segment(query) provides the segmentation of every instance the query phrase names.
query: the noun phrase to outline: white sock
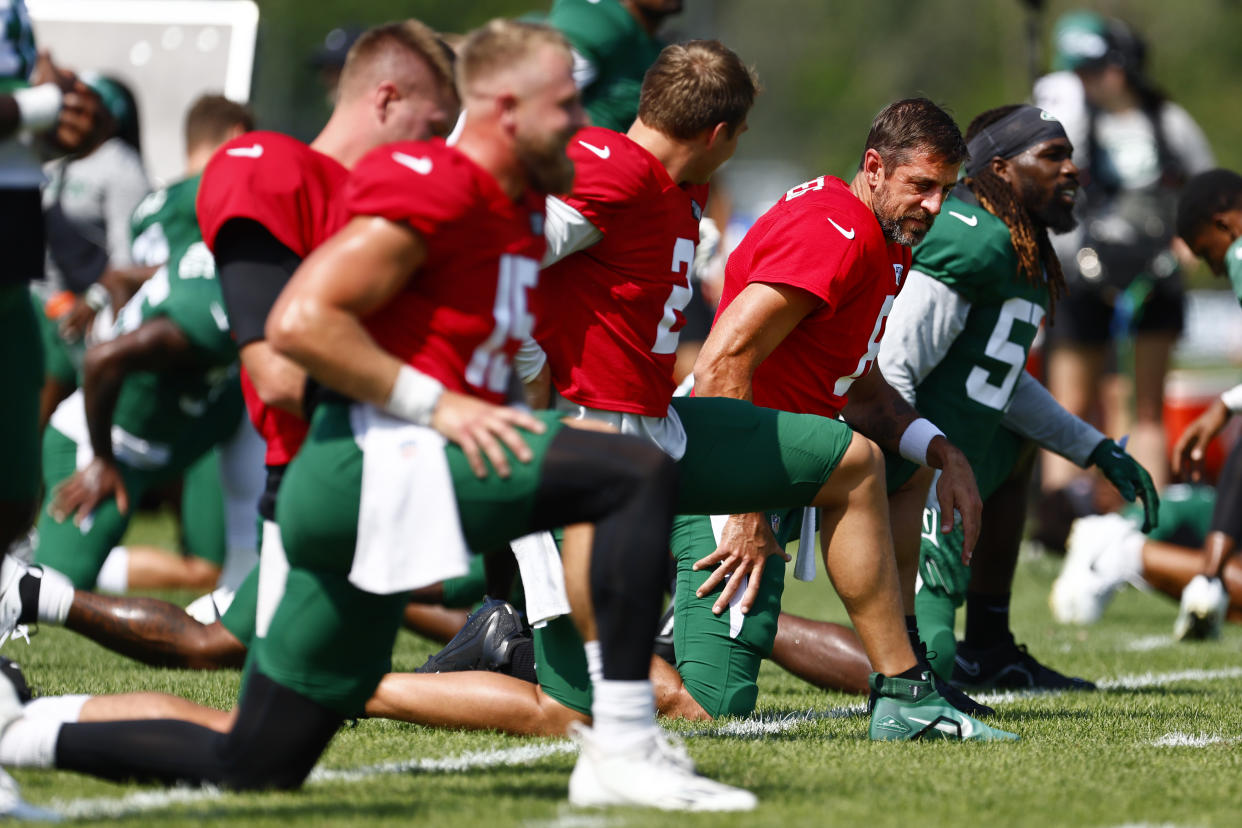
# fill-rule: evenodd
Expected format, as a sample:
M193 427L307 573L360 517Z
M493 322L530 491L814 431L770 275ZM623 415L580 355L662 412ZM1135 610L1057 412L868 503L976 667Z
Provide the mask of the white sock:
M57 740L63 723L54 720L46 719L32 719L23 717L9 724L0 737L0 763L7 767L25 767L48 768L54 767Z
M119 594L127 593L128 587L128 564L129 552L126 547L119 546L112 549L100 569L96 581L96 586L98 590Z
M655 727L655 704L653 688L650 680L628 681L602 679L593 683L593 699L592 706L594 741L610 750L622 751L648 737Z
M48 696L36 698L26 704L23 709L23 716L27 719L39 719L53 721L61 723L75 723L79 721L82 708L86 702L90 700L93 696L83 694L79 695Z
M587 661L589 676L594 685L598 685L603 679L602 653L600 643L597 639L584 643L584 648Z
M63 573L47 567L34 567L27 574L40 579L37 613L38 622L59 625L64 625L73 601L75 589L71 581Z

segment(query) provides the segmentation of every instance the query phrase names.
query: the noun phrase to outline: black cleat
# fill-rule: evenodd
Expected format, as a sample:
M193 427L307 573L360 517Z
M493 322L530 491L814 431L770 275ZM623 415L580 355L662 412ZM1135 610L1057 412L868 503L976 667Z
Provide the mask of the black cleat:
M1011 638L995 647L983 649L972 648L962 641L956 654L952 681L954 685L985 689L1054 690L1073 690L1090 691L1098 689L1095 684L1085 679L1064 675L1038 662L1028 651L1025 645L1019 645Z
M18 663L6 657L0 656L0 674L11 683L18 701L23 705L32 700L33 695Z
M483 605L470 615L460 631L438 652L430 656L425 664L415 670L416 673L437 673L476 670L500 671L511 661L513 645L523 636L523 626L517 611L508 603L494 598L485 598Z

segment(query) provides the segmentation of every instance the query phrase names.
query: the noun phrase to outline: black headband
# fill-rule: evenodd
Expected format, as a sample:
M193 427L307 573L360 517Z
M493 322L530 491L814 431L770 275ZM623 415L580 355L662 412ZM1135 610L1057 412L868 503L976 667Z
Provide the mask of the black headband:
M1032 146L1054 139L1067 137L1062 124L1050 114L1035 106L1023 105L998 121L986 127L968 142L969 159L966 165L966 176L974 176L987 167L994 157L1006 159L1016 156Z

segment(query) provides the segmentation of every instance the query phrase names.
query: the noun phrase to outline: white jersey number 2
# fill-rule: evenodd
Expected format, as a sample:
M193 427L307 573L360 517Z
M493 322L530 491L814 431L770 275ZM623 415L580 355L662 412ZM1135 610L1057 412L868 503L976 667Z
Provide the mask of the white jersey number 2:
M510 374L510 362L503 352L504 345L511 339L528 339L533 331L533 319L527 307L527 290L536 286L538 279L538 264L534 259L506 254L501 257L493 314L496 325L487 339L475 349L466 370L466 380L474 386L498 393L506 393Z
M675 243L671 267L671 272L680 273L684 266L687 279L686 285L674 285L664 306L662 318L657 329L657 333L652 352L656 354L671 354L676 351L679 339L679 331L672 330L680 312L684 311L692 298L693 290L690 284L690 270L695 257L695 241L679 237Z

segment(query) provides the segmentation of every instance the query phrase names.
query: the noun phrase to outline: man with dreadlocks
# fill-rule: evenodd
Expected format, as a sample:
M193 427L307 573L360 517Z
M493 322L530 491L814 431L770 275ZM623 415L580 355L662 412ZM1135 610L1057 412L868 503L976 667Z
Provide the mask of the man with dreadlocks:
M1048 230L1072 230L1079 172L1071 159L1072 147L1060 122L1044 111L1030 105L1011 105L983 112L965 134L970 155L964 177L944 203L942 215L913 254L912 269L896 301L880 348L879 365L888 382L965 452L975 472L981 496L988 500L1012 475L1024 445L1005 426L1084 467L1095 464L1127 499L1143 498L1147 524L1156 523L1157 498L1148 473L1118 445L1091 426L1066 412L1023 368L1040 323L1066 288L1063 274L1049 242ZM989 593L970 592L972 567L962 564L962 529L945 536L936 530L941 521L938 504L928 499L920 555L921 584L916 599L917 620L934 669L944 678L975 687L1094 689L1090 682L1065 676L1040 664L1016 643L1008 625L1009 591L1020 533L1007 532L1014 542L978 547L973 563L1008 572L1007 583ZM959 648L953 634L955 611L968 597L967 636ZM914 472L909 462L890 455L887 470L891 486ZM991 516L985 499L984 526Z

